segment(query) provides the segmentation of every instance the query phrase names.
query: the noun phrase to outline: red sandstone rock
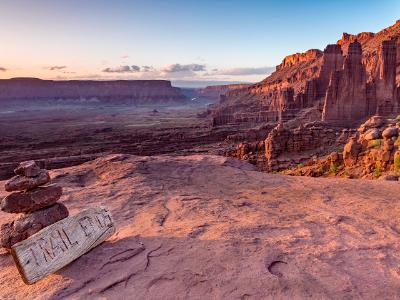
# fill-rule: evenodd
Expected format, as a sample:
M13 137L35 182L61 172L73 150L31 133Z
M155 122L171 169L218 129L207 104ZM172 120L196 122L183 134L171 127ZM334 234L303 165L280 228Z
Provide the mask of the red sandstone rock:
M393 127L388 127L390 128L386 128L382 133L382 136L386 139L397 136L399 135L398 130L397 128Z
M9 223L3 224L0 229L0 246L7 249L11 249L12 245L26 239L39 231L43 228L48 226L58 221L68 217L68 210L63 204L57 203L50 207L40 210L36 211L31 214L23 215L19 218Z
M387 116L393 114L400 113L400 89L395 86L399 84L400 72L396 74L396 68L400 63L400 22L375 34L366 32L355 35L344 34L342 39L335 45L328 45L323 52L312 50L302 54L288 55L272 74L261 82L244 88L228 92L223 96L223 100L213 108L213 125L217 126L232 123L236 124L247 123L273 122L300 117L303 109L316 106L319 110L319 103L325 100L323 120L343 125L350 125L366 117L377 113ZM291 91L290 101L285 99L285 91ZM317 113L314 120L321 119L321 114ZM256 117L262 113L264 117Z
M344 62L343 69L333 73L327 90L322 118L324 121L342 124L350 124L363 118L368 115L368 108L366 88L366 73L365 68L362 64L362 51L361 44L355 40L349 46L348 54Z
M32 189L39 186L46 184L51 181L50 180L50 176L47 170L41 170L41 171L38 176L34 177L27 177L19 175L16 176L7 181L5 185L5 190L9 192L16 191L22 191Z
M318 49L311 49L309 50L308 50L304 53L296 53L285 57L282 62L278 67L277 65L277 70L290 67L294 65L298 64L302 62L309 61L322 56L322 51Z
M51 186L41 187L36 188L25 192L15 192L10 194L3 199L0 203L0 209L5 212L10 213L26 213L38 210L51 205L55 204L60 198L62 194L62 188L58 186L52 185Z
M368 141L374 140L376 139L380 139L382 137L381 132L379 129L374 128L367 131L368 132L364 135L364 139Z
M28 177L35 177L39 175L41 169L37 165L35 161L32 160L30 161L21 162L18 167L14 170L15 174Z

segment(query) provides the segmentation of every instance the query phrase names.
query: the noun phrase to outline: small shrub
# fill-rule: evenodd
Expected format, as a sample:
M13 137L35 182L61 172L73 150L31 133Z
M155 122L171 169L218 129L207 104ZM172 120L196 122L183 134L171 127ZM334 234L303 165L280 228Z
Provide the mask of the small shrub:
M381 139L377 139L370 141L370 146L374 148L380 148L382 144L383 140Z
M395 142L395 146L400 146L400 136L398 136L397 140Z
M400 171L400 156L396 156L398 157L395 157L394 164L395 170L396 170Z
M330 165L330 171L331 173L335 173L336 174L338 170L338 164L336 162L332 162Z
M305 166L303 165L305 164L301 163L297 165L297 168L301 168Z
M374 176L375 178L379 178L382 174L382 169L380 165L377 165L374 171Z
M400 116L399 114L396 118L397 121L400 121Z

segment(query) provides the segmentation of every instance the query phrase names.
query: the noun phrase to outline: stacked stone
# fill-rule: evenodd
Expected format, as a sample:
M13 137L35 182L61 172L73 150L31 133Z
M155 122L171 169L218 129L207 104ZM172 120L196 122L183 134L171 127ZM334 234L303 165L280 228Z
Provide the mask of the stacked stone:
M7 213L21 214L14 221L2 225L0 229L0 247L10 250L13 245L28 238L42 229L65 218L69 215L68 209L62 204L57 202L60 198L62 194L62 188L55 185L49 185L51 179L48 171L44 169L40 169L34 161L27 161L21 163L14 171L16 175L5 184L5 190L11 193L0 201L0 209Z

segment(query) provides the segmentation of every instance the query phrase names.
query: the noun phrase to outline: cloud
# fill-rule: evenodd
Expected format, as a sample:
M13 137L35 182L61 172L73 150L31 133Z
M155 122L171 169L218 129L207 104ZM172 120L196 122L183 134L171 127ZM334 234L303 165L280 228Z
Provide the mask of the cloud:
M178 64L172 64L165 67L160 71L164 73L169 73L188 72L195 72L206 71L206 66L203 64L188 64L184 65Z
M214 69L212 73L206 75L227 75L234 76L255 75L266 75L272 73L275 69L275 67L256 67L254 68L238 68L224 69L220 70Z
M5 72L8 70L6 68L2 67L0 67L0 72Z
M108 68L103 69L102 72L109 73L131 73L140 72L140 67L136 65L131 65L133 66L124 65L126 66L121 66L113 68L108 67Z
M142 66L141 71L142 72L151 72L155 70L154 67L150 66Z
M126 59L129 58L129 55L122 55L121 57L122 59Z
M46 69L48 69L52 71L62 70L63 69L68 68L65 66L51 66Z

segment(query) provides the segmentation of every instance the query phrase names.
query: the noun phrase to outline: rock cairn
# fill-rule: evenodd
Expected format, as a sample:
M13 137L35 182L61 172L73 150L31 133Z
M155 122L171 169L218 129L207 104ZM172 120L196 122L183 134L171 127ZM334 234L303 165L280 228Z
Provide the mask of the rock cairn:
M28 238L42 229L65 218L69 215L68 209L62 204L57 202L60 198L62 194L62 188L58 186L49 184L51 180L48 170L39 168L35 161L27 161L21 163L14 171L16 175L5 183L5 190L11 193L0 201L0 209L7 213L21 214L13 221L2 225L0 229L0 247L10 250L13 245Z

